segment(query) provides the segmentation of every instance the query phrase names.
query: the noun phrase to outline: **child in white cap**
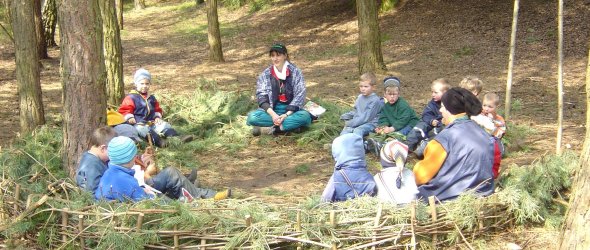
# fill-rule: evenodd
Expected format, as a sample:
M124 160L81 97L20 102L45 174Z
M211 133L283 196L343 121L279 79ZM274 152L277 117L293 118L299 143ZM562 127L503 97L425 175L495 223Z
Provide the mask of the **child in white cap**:
M145 139L149 133L154 143L157 146L161 147L165 146L165 142L163 138L178 136L177 131L172 128L170 124L162 120L163 112L161 107L154 95L149 94L151 82L151 75L145 68L141 68L134 73L134 82L136 89L131 91L124 99L118 111L123 115L126 122L132 125L137 129L139 136ZM181 139L185 142L192 140L192 136L188 136Z

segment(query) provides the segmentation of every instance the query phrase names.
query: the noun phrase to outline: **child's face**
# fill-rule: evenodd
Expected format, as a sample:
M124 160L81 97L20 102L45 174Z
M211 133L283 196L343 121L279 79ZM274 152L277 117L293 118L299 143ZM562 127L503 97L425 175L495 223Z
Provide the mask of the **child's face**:
M497 107L493 101L489 100L484 100L483 102L482 109L484 114L495 114L496 110Z
M359 89L362 95L367 96L372 94L373 92L373 87L370 83L370 80L366 80L368 81L361 81L359 84Z
M432 99L437 102L441 100L442 96L444 93L444 91L441 84L435 84L431 87L432 95Z
M99 146L98 154L97 155L101 161L105 162L109 161L109 158L107 152L107 145L103 145Z
M136 86L137 91L141 93L147 93L149 90L151 84L149 80L148 79L144 79L140 81Z
M280 70L283 70L280 68L282 68L284 64L287 59L287 55L281 54L274 51L271 54L271 58L272 64Z
M399 89L395 89L396 88L392 89L386 89L385 92L384 97L388 102L390 104L394 104L399 98Z

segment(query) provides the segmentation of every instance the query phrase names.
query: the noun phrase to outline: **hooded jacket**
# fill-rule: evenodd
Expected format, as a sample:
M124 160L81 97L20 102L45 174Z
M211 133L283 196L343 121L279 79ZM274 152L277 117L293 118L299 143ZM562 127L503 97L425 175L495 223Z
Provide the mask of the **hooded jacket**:
M334 172L329 181L322 195L322 201L328 202L343 201L355 198L359 196L366 195L374 196L376 193L376 185L372 175L368 172L365 157L363 139L358 135L350 133L339 136L332 142L332 153L336 162Z

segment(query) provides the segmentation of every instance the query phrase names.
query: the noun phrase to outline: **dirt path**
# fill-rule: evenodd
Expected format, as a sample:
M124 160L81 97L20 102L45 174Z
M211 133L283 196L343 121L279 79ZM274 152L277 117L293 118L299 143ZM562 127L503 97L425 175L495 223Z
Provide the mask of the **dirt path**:
M125 82L130 83L132 72L142 66L148 68L155 77L158 92L183 92L191 82L203 78L217 81L220 89L254 92L255 78L269 62L265 49L274 41L281 41L288 45L292 61L303 70L307 83L309 96L352 103L357 93L356 41L358 32L354 10L349 1L329 0L307 1L284 1L277 2L271 9L248 15L246 8L235 11L220 8L225 64L208 64L207 59L206 14L203 6L195 7L192 1L168 1L140 12L127 11L123 35ZM489 0L475 1L469 5L461 1L407 1L400 9L380 15L384 58L389 72L402 78L402 94L419 112L430 98L429 85L433 79L444 77L456 85L466 75L477 75L485 82L484 91L504 92L512 7L510 2ZM529 152L512 155L503 164L526 164L540 155L554 150L556 93L556 50L555 5L542 1L523 1L519 26L513 93L513 100L521 106L512 113L515 124L531 126L537 132L524 139L530 147ZM248 148L232 156L219 152L208 152L197 156L203 164L199 177L205 186L232 186L244 195L257 195L273 199L296 199L311 194L319 194L330 174L333 163L328 152L301 148L289 143L277 143L269 150L262 148L253 137ZM576 150L580 150L585 110L583 87L590 23L590 7L582 1L571 1L566 4L565 71L566 100L564 142ZM51 50L51 59L44 61L42 76L44 98L50 123L58 124L61 96L59 78L59 51ZM3 44L0 54L0 106L17 107L14 66L14 50L11 45ZM0 109L0 121L5 129L1 139L3 146L16 136L18 120L16 107ZM301 173L302 166L308 166L308 171Z

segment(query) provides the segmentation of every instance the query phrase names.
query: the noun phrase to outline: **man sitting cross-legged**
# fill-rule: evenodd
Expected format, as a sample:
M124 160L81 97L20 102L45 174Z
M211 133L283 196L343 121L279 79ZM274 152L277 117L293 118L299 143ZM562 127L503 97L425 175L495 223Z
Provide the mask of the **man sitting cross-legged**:
M129 162L122 162L129 160L133 163L137 149L131 140L125 137L115 137L116 134L111 127L103 127L95 130L92 136L91 141L92 146L82 157L77 171L76 180L77 184L82 188L90 192L97 197L103 197L103 195L107 195L110 188L106 189L102 185L102 196L97 195L100 180L111 166L117 166L120 173L127 173L133 178L134 170L129 169L126 170L121 166ZM155 189L160 191L171 198L176 199L183 196L182 189L185 189L192 197L199 198L209 198L213 197L217 200L229 197L231 192L229 189L222 192L217 192L207 189L198 188L177 169L173 167L167 167L152 177L145 178L145 183ZM111 142L113 138L118 138L116 143L111 144L115 147L109 149L107 145ZM113 187L117 187L119 183L115 183ZM125 190L132 192L135 190ZM136 180L135 184L139 186Z

